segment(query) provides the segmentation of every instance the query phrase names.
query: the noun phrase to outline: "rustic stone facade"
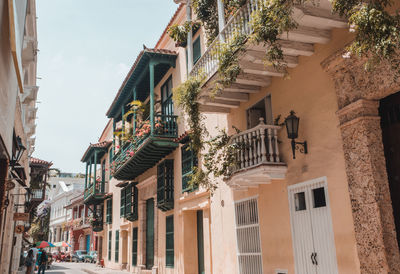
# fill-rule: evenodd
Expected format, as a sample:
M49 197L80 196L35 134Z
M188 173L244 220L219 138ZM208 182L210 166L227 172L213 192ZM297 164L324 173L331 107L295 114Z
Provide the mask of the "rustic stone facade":
M389 95L400 91L400 78L395 79L395 74L391 69L390 63L383 63L372 72L366 72L364 68L365 60L352 58L346 59L342 57L343 52L338 52L324 61L321 66L330 74L334 82L338 101L338 109L337 114L339 119L343 145L353 216L355 233L361 273L400 273L400 257L395 228L383 147L379 113L378 114L379 100Z

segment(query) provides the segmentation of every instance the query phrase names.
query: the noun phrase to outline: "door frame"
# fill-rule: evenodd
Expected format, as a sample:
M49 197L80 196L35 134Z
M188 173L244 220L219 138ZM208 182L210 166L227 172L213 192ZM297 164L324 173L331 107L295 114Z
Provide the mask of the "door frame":
M318 183L322 183L320 184L324 187L325 193L325 198L326 204L329 223L332 229L332 233L334 248L334 259L336 263L337 269L338 271L336 248L335 235L333 227L332 215L331 212L330 201L328 189L327 177L326 176L322 176L317 178L290 185L287 187L288 195L288 204L290 216L291 233L292 239L292 247L294 263L294 269L296 274L296 259L294 235L294 228L292 212L291 203L290 204L291 195L290 191L297 188L302 187L306 187L313 184Z

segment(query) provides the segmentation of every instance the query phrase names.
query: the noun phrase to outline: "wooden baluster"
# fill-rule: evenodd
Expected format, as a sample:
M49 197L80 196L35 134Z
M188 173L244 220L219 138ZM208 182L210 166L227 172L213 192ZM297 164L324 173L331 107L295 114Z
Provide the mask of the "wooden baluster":
M253 149L254 151L253 147L252 132L250 132L247 134L248 136L249 141L248 139L249 153L249 166L255 165L254 164L254 154Z
M240 136L239 143L240 143L241 151L241 168L244 168L245 166L244 154L243 141L243 136Z
M268 140L269 156L269 160L270 162L274 162L274 157L272 141L273 137L272 129L270 128L268 128Z
M261 160L263 163L266 162L267 158L266 157L267 150L266 152L265 137L265 128L262 127L260 130L261 134L261 138L260 143L261 141Z
M251 134L253 145L252 144L253 158L253 163L254 165L258 164L258 160L257 145L257 135L256 131L252 131Z
M260 131L258 128L255 132L256 136L257 148L257 164L261 162L261 145L260 141L261 137L260 135Z
M251 165L250 160L249 145L248 134L244 134L246 135L243 135L244 139L244 143L245 147L244 146L245 151L246 163L246 167L249 167Z
M278 144L277 129L275 129L277 128L273 129L274 142L275 148L275 160L276 162L280 162L279 151Z

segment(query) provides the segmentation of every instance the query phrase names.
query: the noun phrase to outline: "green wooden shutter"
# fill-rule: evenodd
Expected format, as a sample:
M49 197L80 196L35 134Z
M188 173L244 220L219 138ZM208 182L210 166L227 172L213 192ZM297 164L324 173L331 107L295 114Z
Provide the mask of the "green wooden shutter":
M174 161L169 159L164 161L158 165L157 174L157 207L163 211L170 210L174 208L174 175L173 169Z
M138 190L135 183L134 185L133 183L132 200L132 204L133 202L132 209L132 219L133 221L138 220Z
M203 226L203 212L202 210L198 210L197 213L197 236L198 256L198 273L201 274L205 273L204 258L204 245Z
M137 265L137 252L138 234L138 228L136 227L134 227L132 231L132 265L135 266Z
M174 267L174 228L173 215L171 215L166 217L166 267Z
M197 64L195 63L200 59L201 55L201 50L200 35L193 43L193 64Z
M109 151L109 169L108 167L109 175L109 179L113 178L112 177L111 170L111 165L113 161L113 149L112 147Z
M116 236L115 243L115 262L118 262L119 258L119 230L116 230L116 234L115 238Z
M194 152L190 148L188 144L185 144L181 149L181 154L182 182L182 192L185 192L192 191L198 188L198 186L189 186L188 183L190 180L193 173L193 167L196 167L198 163L197 161L197 157Z
M146 202L146 269L150 269L153 267L154 263L154 199L152 198L153 199L148 199Z
M131 207L132 205L132 190L133 184L129 184L125 189L125 215L123 216L129 216L132 211Z
M121 206L120 211L120 216L121 218L125 216L125 188L122 188L121 190L120 205Z
M112 231L109 231L109 233L108 238L109 236L108 243L108 260L111 261L112 245Z

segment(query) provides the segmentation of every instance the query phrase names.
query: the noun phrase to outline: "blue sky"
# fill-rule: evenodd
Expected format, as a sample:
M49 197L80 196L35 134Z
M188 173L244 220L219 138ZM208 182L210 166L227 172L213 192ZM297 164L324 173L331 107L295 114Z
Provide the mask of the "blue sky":
M84 166L80 160L89 143L96 143L107 121L105 114L129 69L144 44L148 47L154 47L158 39L178 6L171 0L43 0L37 0L39 54L38 59L38 77L43 78L36 81L39 86L36 140L36 149L33 156L45 160L54 162L53 166L67 172L84 172Z

